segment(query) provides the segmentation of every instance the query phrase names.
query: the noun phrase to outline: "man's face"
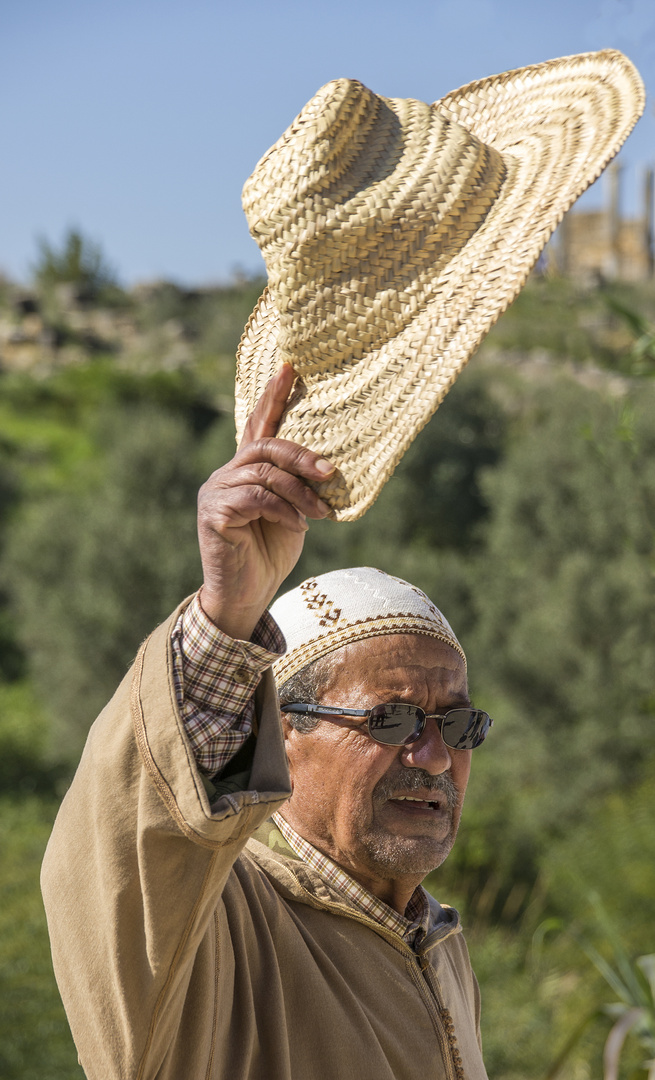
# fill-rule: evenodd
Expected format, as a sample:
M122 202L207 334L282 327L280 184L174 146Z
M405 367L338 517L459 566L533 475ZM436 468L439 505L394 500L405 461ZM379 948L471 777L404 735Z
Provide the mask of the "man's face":
M286 742L294 793L282 812L293 828L377 895L381 895L380 882L401 881L412 888L445 859L454 842L469 774L471 751L450 749L444 743L435 720L428 720L421 738L407 747L384 746L372 740L359 719L334 717L321 722L311 734L298 733L285 723ZM469 704L465 666L455 649L435 639L411 634L399 634L360 641L335 652L330 684L323 693L320 704L364 709L383 702L405 702L420 706L428 713L441 713L453 707Z

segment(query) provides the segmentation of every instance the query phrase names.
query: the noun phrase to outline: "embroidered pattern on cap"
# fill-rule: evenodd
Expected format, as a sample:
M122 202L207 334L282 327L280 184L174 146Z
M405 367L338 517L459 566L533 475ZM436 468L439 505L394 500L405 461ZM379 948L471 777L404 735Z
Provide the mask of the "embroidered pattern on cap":
M320 593L318 583L315 579L310 579L300 585L300 590L307 607L312 611L321 610L321 617L319 620L319 625L324 626L329 626L338 622L342 613L342 609L334 606L333 601L328 599L327 594Z

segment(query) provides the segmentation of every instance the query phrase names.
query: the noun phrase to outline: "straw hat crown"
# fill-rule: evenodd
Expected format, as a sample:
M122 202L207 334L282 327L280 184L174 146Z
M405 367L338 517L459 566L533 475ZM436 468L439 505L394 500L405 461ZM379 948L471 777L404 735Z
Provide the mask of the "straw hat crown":
M338 79L323 87L266 155L244 187L243 202L251 230L266 260L271 291L280 320L277 342L279 360L292 363L300 375L332 370L395 337L427 302L438 286L438 271L473 234L495 201L506 173L502 157L459 124L442 115L436 107L411 99L383 99L355 80Z
M338 79L323 86L254 169L244 188L243 202L249 225L266 261L269 283L243 334L237 361L235 418L238 438L267 381L282 361L291 362L299 378L277 434L326 455L338 468L333 478L316 487L340 521L356 519L370 506L414 437L427 422L491 326L516 295L563 214L617 152L645 107L644 85L632 63L618 51L606 50L537 64L468 84L431 105L416 100L382 98L355 80Z

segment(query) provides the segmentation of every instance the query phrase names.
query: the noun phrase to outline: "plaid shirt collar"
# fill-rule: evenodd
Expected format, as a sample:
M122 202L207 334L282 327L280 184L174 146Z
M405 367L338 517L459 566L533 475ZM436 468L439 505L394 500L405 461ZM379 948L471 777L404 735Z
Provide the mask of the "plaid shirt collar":
M402 938L415 950L429 930L431 914L428 899L424 889L420 886L414 892L403 916L364 888L324 854L315 848L293 830L280 813L276 812L273 816L275 823L291 848L301 859L319 873L324 880L335 888L363 913Z

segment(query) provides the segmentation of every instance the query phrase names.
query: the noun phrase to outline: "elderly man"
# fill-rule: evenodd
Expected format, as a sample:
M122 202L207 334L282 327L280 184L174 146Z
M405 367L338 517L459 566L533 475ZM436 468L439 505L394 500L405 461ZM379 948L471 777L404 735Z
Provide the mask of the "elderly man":
M329 512L308 484L330 475L332 466L304 448L274 437L294 377L285 366L269 385L250 420L238 455L205 483L199 498L199 534L204 573L203 590L148 639L127 677L92 729L77 775L61 807L44 865L43 883L56 975L88 1080L256 1080L417 1080L485 1077L479 1042L479 999L456 912L431 900L419 882L447 856L454 840L470 769L471 749L487 734L488 716L470 708L463 653L447 622L419 590L377 571L336 572L287 594L276 606L290 643L285 657L278 627L265 608L300 556L307 520ZM270 670L272 660L284 666L282 722Z

